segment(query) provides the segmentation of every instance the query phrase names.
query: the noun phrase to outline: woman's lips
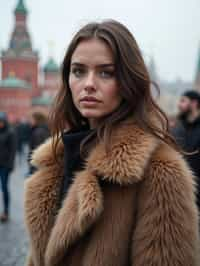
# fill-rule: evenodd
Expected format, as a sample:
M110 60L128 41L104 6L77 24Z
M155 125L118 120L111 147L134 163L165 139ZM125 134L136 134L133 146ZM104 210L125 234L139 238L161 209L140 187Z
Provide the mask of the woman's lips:
M85 97L80 100L81 103L88 106L92 106L98 104L96 103L100 103L100 102L97 98L89 96Z
M81 101L82 103L82 101L86 101L91 102L89 101L96 102L100 102L98 99L92 96L86 96L82 98Z

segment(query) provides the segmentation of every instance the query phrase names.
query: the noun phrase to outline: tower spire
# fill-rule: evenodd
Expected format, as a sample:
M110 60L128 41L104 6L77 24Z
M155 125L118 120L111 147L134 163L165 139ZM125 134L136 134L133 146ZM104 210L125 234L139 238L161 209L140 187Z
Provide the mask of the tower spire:
M197 89L199 92L200 90L200 45L199 48L198 53L197 64L196 73L195 82L194 86L196 90Z
M197 74L196 72L197 76L200 72L200 44L199 46L198 58L197 65Z
M17 2L14 12L15 16L15 20L14 29L12 32L11 37L9 42L9 46L7 50L2 52L2 56L7 57L13 56L16 57L24 57L28 58L37 59L38 57L37 53L32 49L32 44L30 35L28 30L26 21L28 12L23 0L19 0L15 1Z
M15 9L15 14L20 14L27 15L27 10L24 4L24 1L23 0L19 0L17 5Z

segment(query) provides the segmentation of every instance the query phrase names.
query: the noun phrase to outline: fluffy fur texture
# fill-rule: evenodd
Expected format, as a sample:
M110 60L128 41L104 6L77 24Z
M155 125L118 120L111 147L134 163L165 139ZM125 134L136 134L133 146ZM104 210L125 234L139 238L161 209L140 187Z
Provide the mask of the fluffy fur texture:
M58 199L63 171L55 162L52 153L51 140L39 147L33 155L33 162L39 169L31 178L26 181L25 210L25 216L31 244L31 251L27 266L195 266L199 265L198 258L198 247L199 243L198 230L198 217L194 197L194 183L192 175L181 155L165 144L160 143L157 139L144 132L135 125L125 124L117 129L112 137L111 152L107 155L103 143L99 143L92 151L87 160L84 170L76 174L72 184L60 210L58 212ZM60 142L58 149L59 159L63 159L63 146Z

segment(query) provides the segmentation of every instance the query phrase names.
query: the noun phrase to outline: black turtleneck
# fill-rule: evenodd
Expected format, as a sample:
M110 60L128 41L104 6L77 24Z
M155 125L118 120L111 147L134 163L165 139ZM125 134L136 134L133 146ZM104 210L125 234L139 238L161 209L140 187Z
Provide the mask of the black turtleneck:
M82 169L83 169L84 163L84 161L82 157L81 159L80 152L80 145L84 138L88 136L88 135L93 131L87 128L84 128L80 130L71 130L65 133L63 133L62 138L64 146L64 175L63 182L61 188L61 192L60 196L61 200L60 201L62 202L73 180L74 174L76 172Z

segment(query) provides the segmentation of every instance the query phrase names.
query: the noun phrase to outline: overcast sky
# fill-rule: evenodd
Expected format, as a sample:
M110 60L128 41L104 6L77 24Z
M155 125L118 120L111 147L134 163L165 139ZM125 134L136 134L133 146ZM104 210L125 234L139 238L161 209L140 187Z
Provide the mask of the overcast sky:
M178 78L188 81L192 81L195 75L198 56L200 45L200 0L107 0L51 0L24 0L29 11L28 22L28 26L31 36L34 49L39 51L41 65L45 63L49 55L52 53L58 63L62 61L66 48L73 34L85 23L90 21L111 18L116 19L128 26L134 35L146 57L154 56L158 73L162 79L171 80ZM10 35L14 25L14 20L13 11L18 0L0 0L0 50L7 48ZM48 44L53 42L53 46Z

